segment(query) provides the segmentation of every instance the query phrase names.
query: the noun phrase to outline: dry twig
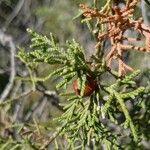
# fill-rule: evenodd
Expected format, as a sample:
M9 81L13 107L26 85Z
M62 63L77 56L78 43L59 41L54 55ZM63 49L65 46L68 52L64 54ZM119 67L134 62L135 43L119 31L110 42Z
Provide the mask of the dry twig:
M15 60L16 48L14 43L12 37L5 34L4 32L0 31L0 42L2 45L7 46L9 47L10 55L10 74L9 81L4 90L0 96L0 100L1 102L5 100L5 99L9 94L9 93L11 90L13 86L16 73L15 64Z

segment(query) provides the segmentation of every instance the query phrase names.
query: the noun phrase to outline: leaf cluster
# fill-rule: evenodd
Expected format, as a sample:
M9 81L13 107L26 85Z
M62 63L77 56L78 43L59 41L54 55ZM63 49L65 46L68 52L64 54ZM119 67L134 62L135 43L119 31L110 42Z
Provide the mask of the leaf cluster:
M40 35L30 30L29 31L32 36L32 42L30 47L34 50L30 52L19 51L18 56L19 59L32 69L37 66L41 63L46 63L51 65L58 64L59 68L50 73L47 77L40 78L36 77L32 80L37 81L44 81L48 79L53 76L57 76L63 78L57 86L59 88L68 85L72 81L75 76L79 79L79 86L81 90L81 96L72 94L68 96L68 93L62 95L66 96L67 101L64 107L65 112L57 119L62 125L60 128L59 132L54 135L60 135L66 138L68 142L68 148L80 148L84 149L87 145L91 148L97 148L100 146L106 145L108 149L120 149L129 147L132 148L136 145L141 148L142 137L148 138L144 133L146 128L144 128L139 124L140 118L134 116L138 110L145 106L145 104L139 104L144 95L148 95L146 93L147 88L143 87L138 87L135 78L139 75L140 71L138 70L129 75L122 78L117 77L113 72L103 65L101 63L96 56L92 56L94 60L95 66L100 66L93 71L91 65L85 58L83 48L80 47L78 43L73 40L70 42L66 42L66 46L61 46L55 42L54 38L51 33L50 38ZM87 76L94 76L97 80L97 88L90 97L83 97L83 93L85 86ZM105 82L101 82L101 75L109 72L113 77L117 78L113 84L104 84ZM143 115L142 118L147 122L147 118L149 114L146 109L146 119ZM128 103L132 104L132 109L129 108ZM129 138L125 143L123 142L127 137Z
M61 66L57 69L51 72L47 77L43 78L38 78L34 79L37 81L41 80L44 81L53 76L58 76L63 78L62 82L59 83L58 87L60 87L64 86L69 82L77 75L81 80L85 80L85 75L89 75L87 74L93 75L93 73L91 70L90 65L88 65L85 57L83 48L74 40L70 41L71 42L67 41L65 46L63 47L62 45L62 47L56 43L54 38L51 33L49 39L45 36L40 35L28 29L28 31L32 36L31 44L30 47L35 50L31 52L26 53L24 50L20 50L17 56L21 61L31 68L36 68L39 64L44 63L46 63L52 65L57 65Z
M129 100L133 101L134 109L138 108L134 103L137 98L145 92L145 87L134 87L135 85L134 78L139 74L139 70L121 80L117 80L115 84L105 86L101 85L101 89L97 89L97 90L88 100L80 97L73 96L68 99L69 103L64 106L65 113L57 119L66 125L62 129L61 135L62 134L68 139L70 148L75 148L84 147L87 145L90 147L98 148L99 146L106 145L108 149L119 149L127 147L127 144L129 144L130 148L136 143L141 141L142 129L138 130L138 126L133 118L134 118L128 109L126 102ZM129 138L126 143L122 143L122 140L126 140L124 139ZM122 119L117 115L120 114ZM125 88L128 89L125 92ZM110 126L111 123L113 127ZM105 92L105 94L101 93ZM118 130L117 132L117 128L119 128ZM128 137L130 134L130 138ZM127 131L125 130L130 129Z

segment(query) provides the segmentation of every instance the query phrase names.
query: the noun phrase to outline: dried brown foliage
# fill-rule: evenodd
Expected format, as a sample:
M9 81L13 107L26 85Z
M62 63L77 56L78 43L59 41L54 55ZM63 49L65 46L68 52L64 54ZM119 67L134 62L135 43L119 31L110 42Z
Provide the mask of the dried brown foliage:
M118 66L118 72L119 76L124 76L127 72L128 71L133 71L133 69L124 62L123 57L123 53L128 50L133 50L145 52L150 52L150 28L148 27L144 24L142 19L140 17L138 20L134 20L132 16L133 16L134 11L139 0L131 0L126 3L125 8L121 8L117 6L113 6L111 12L106 12L100 11L96 9L92 9L87 6L83 4L80 4L80 8L83 10L83 14L86 18L93 19L97 19L98 23L106 25L106 31L104 32L99 31L98 35L97 36L98 42L97 46L98 45L107 39L111 40L111 47L110 51L106 55L106 60L108 65L111 69L111 65L113 60L117 60ZM145 36L145 47L140 47L134 46L133 41L137 41L139 39L135 39L128 37L127 38L124 34L128 29L132 29ZM129 44L124 44L124 41L128 41L131 43Z

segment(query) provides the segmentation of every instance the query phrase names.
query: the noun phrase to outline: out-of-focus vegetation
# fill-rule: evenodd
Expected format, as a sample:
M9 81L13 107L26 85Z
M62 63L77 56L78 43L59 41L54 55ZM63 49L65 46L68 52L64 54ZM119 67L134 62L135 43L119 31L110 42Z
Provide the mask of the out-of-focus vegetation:
M26 29L29 28L43 35L49 36L50 32L52 32L56 41L65 49L65 42L74 38L78 42L85 48L86 58L90 56L94 50L95 43L95 39L85 23L81 23L82 17L79 8L79 3L85 3L91 6L93 5L93 1L89 0L18 0L1 0L0 3L0 91L1 95L0 100L0 148L4 150L13 149L21 150L24 149L30 150L31 149L38 149L48 141L52 137L57 125L62 125L57 122L52 120L56 117L59 117L64 111L59 102L63 103L66 102L66 98L57 95L60 93L66 92L62 89L56 89L56 85L62 78L54 77L43 82L39 80L36 84L30 80L27 79L32 78L45 76L60 67L59 65L50 65L46 63L42 63L37 67L33 66L32 71L30 67L22 62L17 57L13 63L12 56L12 52L16 56L19 49L24 49L29 52L33 50L28 47L31 39L30 34L27 33ZM149 54L134 52L128 52L125 56L126 61L130 63L135 69L141 69L142 73L137 80L137 86L145 85L149 84ZM140 103L139 105L140 114L143 122L144 130L145 134L149 129L149 125L144 124L149 117L149 111L142 112L149 108L149 103L143 101L142 109ZM57 149L57 143L60 149L66 149L65 138L59 137L49 146L49 149ZM138 5L135 15L135 18L140 16L142 17L140 5ZM143 144L145 149L149 147L148 139L150 135L147 135L147 140L143 139ZM105 0L97 1L100 9L106 2ZM109 74L101 77L103 80L110 79ZM133 36L137 36L137 34L130 31L128 35ZM145 95L145 99L149 101L149 96L142 94L142 99ZM67 91L72 91L72 87L70 84ZM128 108L132 105L132 103L128 103ZM10 85L10 86L5 93L5 89ZM145 118L141 115L145 113ZM104 144L103 149L107 149ZM132 113L132 107L130 112ZM126 144L126 141L122 142ZM133 147L135 146L133 142ZM111 81L115 79L111 79Z

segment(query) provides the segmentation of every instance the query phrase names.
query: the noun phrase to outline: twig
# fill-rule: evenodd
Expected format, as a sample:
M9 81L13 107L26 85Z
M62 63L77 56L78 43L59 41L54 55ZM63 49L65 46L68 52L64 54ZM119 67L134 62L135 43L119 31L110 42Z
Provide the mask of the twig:
M13 117L12 116L13 120L13 123L18 123L22 122L23 118L22 109L23 111L25 100L24 102L24 97L21 98L22 101L21 102L19 97L18 101L16 101L14 106ZM13 90L13 94L10 96L16 96L16 94L19 88L20 90L20 87L23 87L20 81L15 87ZM22 139L20 135L19 133L18 135L18 131L15 127L13 130L15 139L18 141L20 141ZM25 92L24 88L21 88L22 92L21 90L21 93ZM16 93L15 91L16 89Z
M13 11L8 17L6 20L5 25L4 23L3 31L6 31L9 25L17 15L20 11L24 3L24 0L20 0L17 4Z
M27 122L31 119L32 116L36 111L37 110L39 109L43 102L44 100L45 102L45 97L41 97L40 100L39 100L35 103L33 105L31 109L29 110L31 111L28 111L24 118L24 121ZM46 98L46 100L47 100L47 99Z
M25 92L20 95L16 96L17 97L13 97L4 102L0 102L0 106L3 106L10 103L14 101L22 98L29 95L34 91L32 90Z
M46 87L44 86L42 82L38 82L38 84L36 86L36 90L37 90L43 94L43 96L46 96L51 104L58 108L60 111L64 112L63 108L59 105L59 99L58 95L56 91L48 91Z
M43 145L39 150L46 150L44 149L48 148L49 144L55 140L57 136L59 136L60 133L66 125L68 123L66 123L54 134L53 135L50 139L51 140L46 141Z
M11 90L13 86L16 73L15 66L15 60L16 48L14 43L12 37L7 35L0 30L0 43L5 46L9 46L10 54L10 76L9 81L4 90L0 96L0 100L1 102L5 100L6 96L7 97Z

